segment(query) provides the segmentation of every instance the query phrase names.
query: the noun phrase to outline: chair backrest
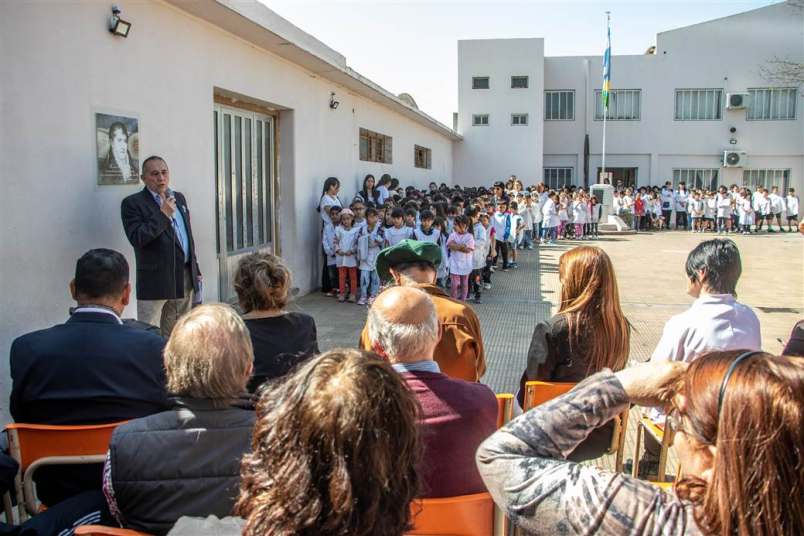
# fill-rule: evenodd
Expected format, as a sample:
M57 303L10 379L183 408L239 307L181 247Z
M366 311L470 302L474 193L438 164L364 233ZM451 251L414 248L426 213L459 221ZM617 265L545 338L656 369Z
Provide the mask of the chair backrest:
M497 427L498 429L511 420L513 413L513 409L514 395L509 393L502 393L496 395L498 407L497 422Z
M133 530L96 525L85 525L76 528L73 533L77 536L151 536L151 535Z
M526 411L561 395L571 390L577 383L536 381L528 381L525 385L524 407L522 408Z
M454 497L416 500L411 503L411 515L414 525L414 529L406 533L410 535L453 536L489 536L493 534L494 518L494 503L489 493L474 494Z
M5 430L8 436L12 454L20 465L20 469L23 473L34 462L42 458L51 457L100 455L106 454L112 433L122 422L108 424L63 426L14 423L6 425Z

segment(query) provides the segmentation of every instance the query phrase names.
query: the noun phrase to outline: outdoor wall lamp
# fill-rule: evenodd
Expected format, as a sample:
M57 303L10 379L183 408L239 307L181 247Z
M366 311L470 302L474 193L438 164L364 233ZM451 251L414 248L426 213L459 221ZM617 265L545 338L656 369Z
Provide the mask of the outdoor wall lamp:
M337 109L339 105L339 101L335 100L335 93L331 92L330 96L329 107L333 110Z
M112 15L109 20L109 31L115 35L126 38L131 28L131 23L120 18L121 9L116 5L112 5Z

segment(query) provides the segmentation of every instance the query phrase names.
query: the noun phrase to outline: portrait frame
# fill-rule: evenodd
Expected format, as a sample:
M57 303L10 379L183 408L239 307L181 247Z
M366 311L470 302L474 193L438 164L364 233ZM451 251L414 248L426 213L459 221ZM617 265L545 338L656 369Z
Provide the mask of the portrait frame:
M111 113L98 111L93 114L95 130L97 185L101 186L114 185L135 185L139 183L139 145L139 118L135 114Z

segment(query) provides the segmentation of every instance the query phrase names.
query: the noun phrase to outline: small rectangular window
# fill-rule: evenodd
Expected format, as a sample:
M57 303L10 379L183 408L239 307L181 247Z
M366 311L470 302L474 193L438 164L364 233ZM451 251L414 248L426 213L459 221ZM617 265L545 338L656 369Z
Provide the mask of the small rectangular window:
M544 180L545 186L549 189L558 189L572 184L574 167L544 167Z
M490 77L472 77L472 89L489 89L490 85Z
M674 119L680 121L688 121L721 120L724 101L723 89L715 88L713 89L677 89L675 92L675 108Z
M377 133L360 127L359 132L359 140L360 160L390 164L392 163L392 137Z
M414 164L416 168L431 169L431 149L417 145L414 145Z
M641 116L641 89L618 89L609 91L609 103L606 118L609 121L626 120L640 120ZM595 120L603 120L604 110L602 100L602 90L595 90Z
M545 120L574 120L574 104L575 90L550 90L545 92Z
M751 121L772 120L796 120L796 96L797 92L796 88L756 88L748 90L750 96L749 107L746 114L746 119Z
M472 116L472 126L489 126L489 114L476 114Z
M745 169L743 172L743 185L754 191L759 187L763 187L770 190L773 186L779 187L781 193L785 195L789 188L791 169Z
M528 88L528 76L511 76L511 88L517 88L515 89L524 88Z
M520 114L511 114L511 124L514 126L526 126L528 123L528 114L524 114L518 113Z

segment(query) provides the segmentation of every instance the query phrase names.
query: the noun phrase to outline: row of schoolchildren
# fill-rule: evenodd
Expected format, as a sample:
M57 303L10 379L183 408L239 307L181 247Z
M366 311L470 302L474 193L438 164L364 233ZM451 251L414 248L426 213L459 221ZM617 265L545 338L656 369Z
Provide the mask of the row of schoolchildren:
M613 211L637 231L648 229L670 229L671 217L675 213L675 228L700 232L710 231L719 233L738 232L749 235L754 225L754 231L762 231L763 223L767 223L767 232L776 232L770 227L775 218L780 231L787 232L782 228L783 218L787 220L788 231L792 231L798 223L799 200L794 188L790 188L786 197L779 196L778 187L773 186L770 192L762 186L754 192L747 188L734 185L729 188L721 185L716 191L696 190L688 191L683 181L675 191L669 181L662 189L641 187L636 192L630 187L621 192L614 192Z

